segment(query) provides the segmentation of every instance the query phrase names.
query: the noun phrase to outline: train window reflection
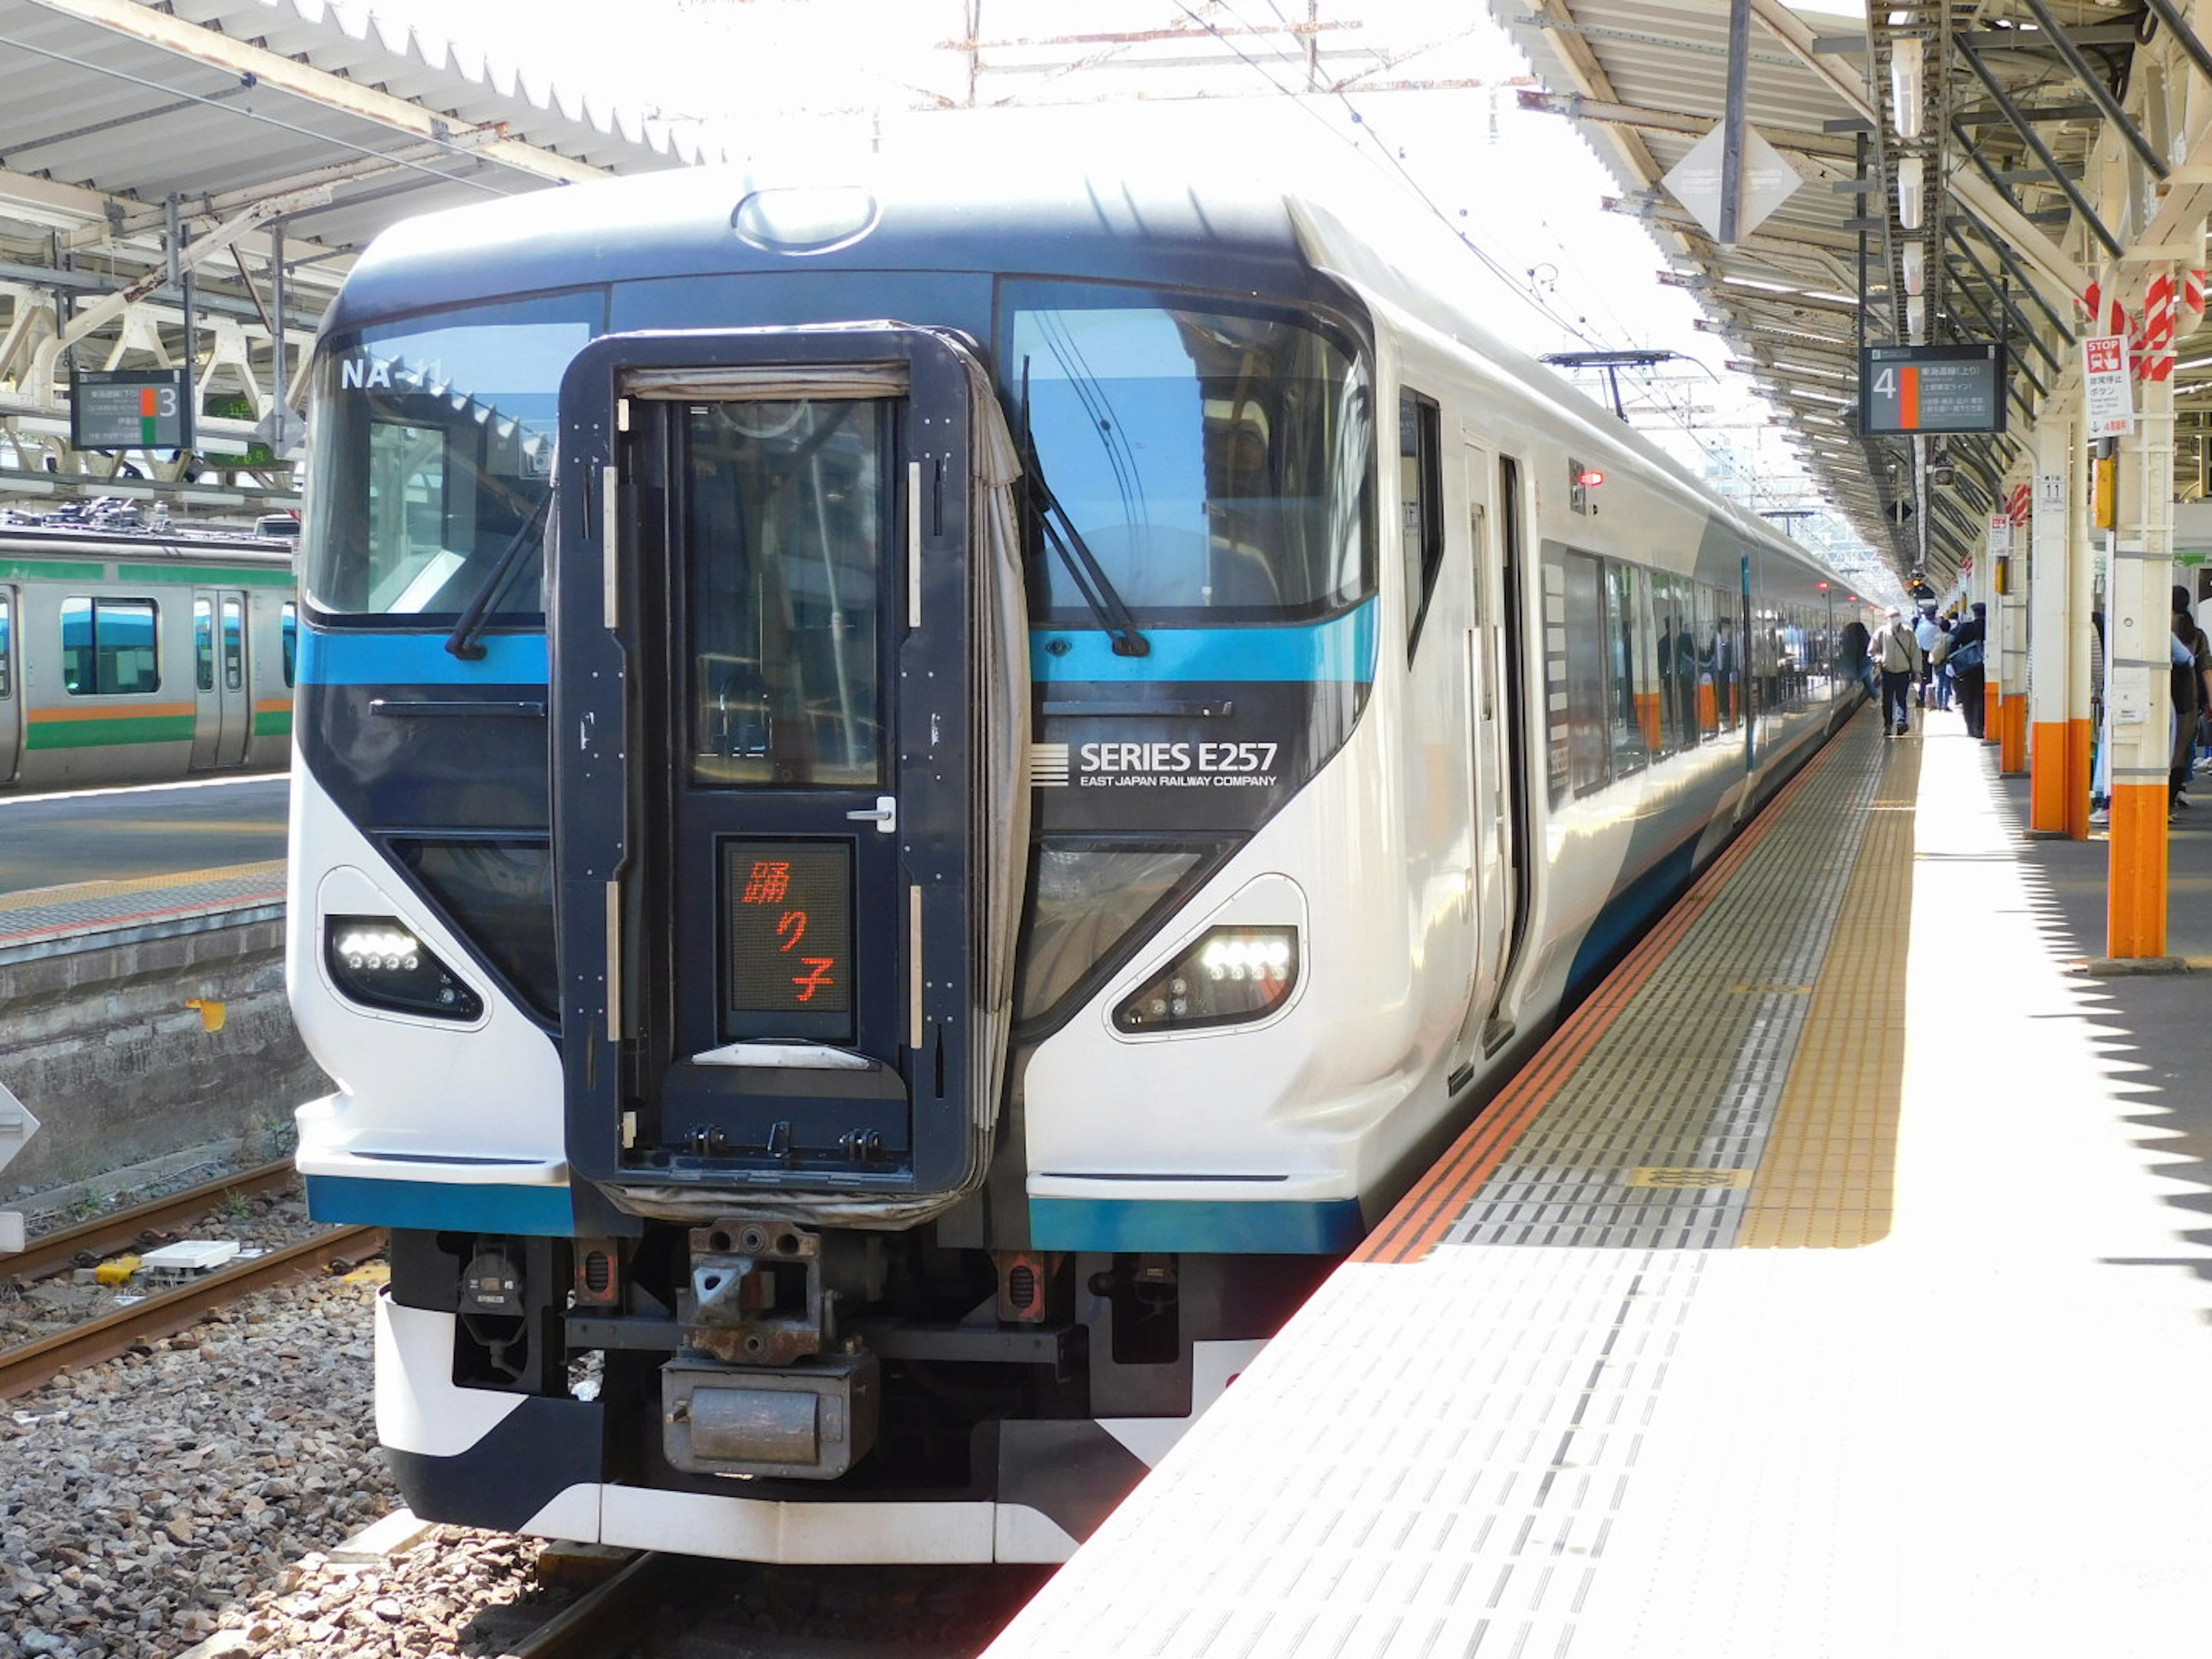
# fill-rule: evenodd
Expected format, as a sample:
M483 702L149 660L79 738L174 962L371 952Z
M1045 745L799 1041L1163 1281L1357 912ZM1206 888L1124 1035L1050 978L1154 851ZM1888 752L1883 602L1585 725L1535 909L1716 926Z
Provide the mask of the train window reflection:
M64 599L60 609L64 690L71 696L144 695L159 690L156 606L151 599L75 597Z
M245 643L242 601L227 598L222 604L222 647L225 689L234 691L243 689Z
M595 290L481 307L334 337L319 356L308 488L326 507L308 523L301 577L307 601L328 613L449 619L466 606L514 539L543 533L537 510L550 489L560 381L568 362L603 325L604 300ZM493 599L492 620L534 618L542 611L542 558L524 557Z
M880 602L890 404L869 400L792 399L695 405L684 417L684 523L691 674L691 770L695 781L710 784L856 787L880 782L884 769L878 694Z
M208 692L215 690L214 607L210 599L195 599L192 607L192 631L196 685L198 691Z
M1056 499L1120 598L1147 626L1316 615L1354 603L1371 588L1367 523L1372 418L1364 370L1355 356L1315 325L1284 319L1133 303L1110 290L1010 283L1015 300L1004 370L1032 450L1033 471ZM1074 577L1039 545L1032 546L1032 606L1040 618L1073 620L1090 614Z

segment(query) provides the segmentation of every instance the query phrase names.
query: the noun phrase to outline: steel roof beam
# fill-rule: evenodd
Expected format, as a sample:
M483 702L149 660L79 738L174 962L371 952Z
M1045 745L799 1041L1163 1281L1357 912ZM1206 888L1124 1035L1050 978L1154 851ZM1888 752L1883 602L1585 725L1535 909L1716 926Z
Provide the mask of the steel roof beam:
M1962 232L1954 225L1947 225L1945 235L1972 267L1991 294L2000 301L2012 325L2045 359L2054 373L2063 371L2058 356L2042 339L2033 325L2013 301L2008 286L2001 283L1979 258ZM1961 291L1967 291L1962 282Z
M1814 32L1784 0L1753 0L1753 11L1764 26L1858 116L1878 125L1881 115L1869 98L1864 71L1855 64L1846 73L1818 50ZM2016 240L2026 256L2069 297L2083 292L2088 281L2087 272L2064 250L2038 230L1993 190L1994 201L1975 202L1974 198L1984 193L1972 179L1952 180L1951 193L1977 207L1993 222L2018 219Z
M264 47L257 46L130 0L35 0L44 9L79 19L193 61L255 80L263 85L415 138L440 142L457 137L454 123L419 105L324 71ZM534 177L567 184L606 178L605 170L507 137L501 125L480 129L459 128L459 135L482 138L482 154L506 167Z
M2090 94L2107 121L2113 125L2148 168L2161 181L2169 175L2168 164L2137 128L2089 61L2063 28L2044 0L2021 0L2036 18L2049 41Z
M1707 113L1672 110L1605 100L1577 93L1556 93L1522 88L1516 94L1519 107L1524 111L1701 138L1714 127L1717 118ZM1852 159L1851 144L1826 135L1760 125L1759 131L1778 150L1795 151L1819 160L1840 162Z
M2099 216L2076 183L2064 173L2058 161L2032 122L2014 100L1978 52L1960 41L1954 44L1997 106L2002 112L2098 240L2115 258L2124 252L2123 246Z

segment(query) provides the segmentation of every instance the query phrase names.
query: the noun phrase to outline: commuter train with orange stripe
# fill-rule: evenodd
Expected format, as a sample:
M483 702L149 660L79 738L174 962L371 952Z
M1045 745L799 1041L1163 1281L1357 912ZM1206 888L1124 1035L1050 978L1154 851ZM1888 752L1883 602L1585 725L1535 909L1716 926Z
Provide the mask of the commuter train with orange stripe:
M0 526L0 788L12 793L164 781L224 773L279 769L289 763L298 613L291 546L260 537Z
M898 169L840 187L690 171L487 204L387 232L350 272L315 356L288 927L295 1017L335 1091L301 1108L298 1160L315 1215L390 1229L392 1278L376 1312L377 1427L407 1503L426 1518L637 1547L782 1561L1058 1560L1072 1550L1635 936L1856 703L1834 670L1844 592L1802 549L1706 490L1655 446L1484 328L1448 237L1421 276L1431 224L1365 190L1018 172L1005 155L987 168Z

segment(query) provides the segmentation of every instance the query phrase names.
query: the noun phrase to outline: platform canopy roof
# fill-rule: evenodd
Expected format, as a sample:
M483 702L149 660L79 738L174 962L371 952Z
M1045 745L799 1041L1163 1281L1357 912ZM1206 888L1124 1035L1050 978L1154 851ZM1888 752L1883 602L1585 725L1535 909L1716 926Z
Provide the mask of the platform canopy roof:
M1991 0L1981 4L1916 0L1849 16L1749 0L1740 110L1775 156L1754 161L1763 178L1784 163L1804 181L1771 213L1725 241L1698 215L1698 186L1674 171L1729 108L1729 0L1492 0L1492 11L1527 51L1542 85L1522 101L1581 123L1622 187L1610 206L1648 221L1670 259L1662 280L1689 289L1790 424L1815 477L1904 577L1921 569L1939 586L1983 545L1989 514L2003 509L2025 455L2023 431L2077 358L2084 293L2094 280L2139 314L2147 268L2160 259L2201 266L2205 190L2192 171L2197 132L2212 115L2212 61L2172 0ZM2010 351L2008 433L1912 438L1863 434L1858 410L1860 347L1999 343ZM2184 416L2184 494L2200 489L2204 438ZM2187 407L2197 369L2183 349L2180 395ZM2116 189L2099 169L2133 169ZM2138 205L2117 214L2108 204L2124 195Z
M129 279L167 261L169 217L178 215L189 245L222 239L203 265L212 281L239 269L222 251L234 244L265 257L268 229L281 224L302 280L328 282L380 229L404 216L556 184L708 160L685 136L587 92L532 76L519 66L374 19L366 5L331 0L0 0L0 60L8 95L0 100L0 276L32 276L56 264Z

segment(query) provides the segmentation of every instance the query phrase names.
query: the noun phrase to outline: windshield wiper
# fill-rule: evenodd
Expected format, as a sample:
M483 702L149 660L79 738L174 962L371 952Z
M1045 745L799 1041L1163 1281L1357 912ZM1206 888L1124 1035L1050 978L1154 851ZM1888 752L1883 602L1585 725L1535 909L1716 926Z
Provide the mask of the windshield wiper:
M542 537L533 543L532 534L549 514L553 491L549 488L498 556L485 580L460 615L444 647L457 658L467 660L482 660L487 649L479 641L494 602L518 568L524 547L542 545Z
M1023 456L1030 505L1042 534L1060 557L1088 608L1110 640L1115 654L1133 657L1148 656L1151 647L1100 563L1046 482L1029 423L1028 359L1023 362Z

